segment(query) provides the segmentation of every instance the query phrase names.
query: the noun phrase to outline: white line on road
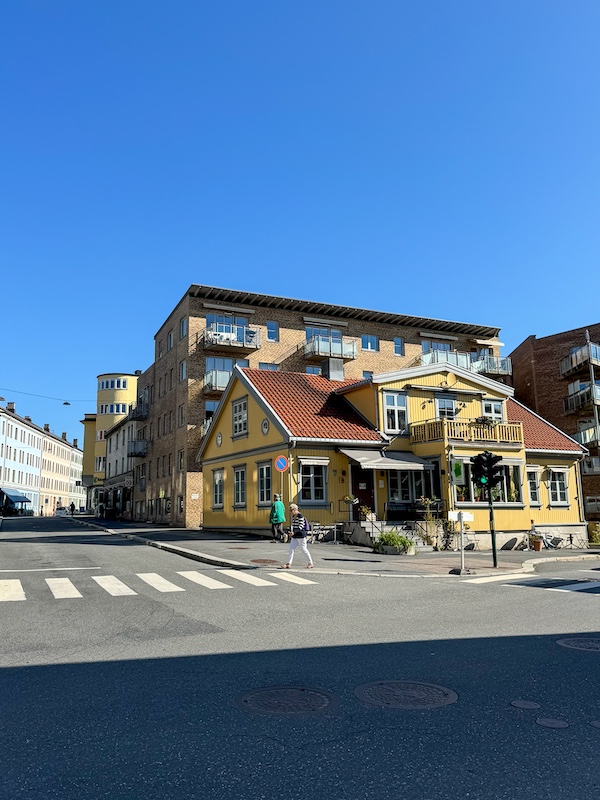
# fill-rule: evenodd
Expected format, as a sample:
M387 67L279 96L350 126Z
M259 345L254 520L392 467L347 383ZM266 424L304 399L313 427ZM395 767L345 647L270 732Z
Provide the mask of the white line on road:
M73 598L82 597L81 593L76 588L68 578L46 578L46 582L50 589L55 599Z
M174 584L156 573L145 573L141 574L136 574L139 578L160 592L184 592L185 589Z
M25 600L26 597L20 580L15 579L13 580L0 580L0 601L18 601Z
M568 584L561 587L548 587L548 591L582 591L600 586L600 582L587 582L585 583L578 583Z
M317 585L315 581L308 580L291 573L282 571L277 573L269 573L270 577L276 578L282 580L292 583L305 585L308 584Z
M99 567L54 567L52 568L46 568L24 569L10 569L4 570L0 569L0 573L14 573L31 572L54 571L64 571L85 570L89 570L102 569Z
M522 572L518 574L511 574L497 575L478 578L464 580L463 583L472 583L477 584L491 582L495 582L523 578L525 577Z
M209 577L197 571L184 571L177 573L185 578L206 588L211 589L229 589L234 588L229 585Z
M227 576L246 583L256 586L266 587L267 586L276 586L276 584L250 574L236 570L226 569L217 571Z
M93 580L97 582L102 588L112 596L137 595L135 591L131 589L115 577L113 576L91 576Z

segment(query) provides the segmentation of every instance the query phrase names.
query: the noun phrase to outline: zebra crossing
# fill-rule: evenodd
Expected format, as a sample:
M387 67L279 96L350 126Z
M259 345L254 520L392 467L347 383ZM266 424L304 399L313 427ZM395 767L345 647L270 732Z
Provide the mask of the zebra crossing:
M495 582L506 588L526 588L557 592L574 592L582 594L595 595L600 595L600 580L584 578L579 579L569 578L557 578L525 577L513 574L514 575L492 576L464 581L466 583L491 583Z
M231 569L219 569L208 575L199 571L178 571L172 581L156 573L137 573L132 577L141 580L141 586L131 587L131 583L136 584L136 580L128 579L124 580L113 575L89 575L94 584L85 586L87 582L84 578L75 581L66 577L52 577L43 579L43 585L49 596L56 600L81 599L91 594L94 589L100 589L112 597L137 596L143 591L143 587L149 587L159 593L179 593L200 588L208 590L222 590L238 588L242 585L258 588L276 587L286 583L298 586L318 585L316 581L288 572L267 572L267 577L260 577L254 573ZM0 602L27 601L28 585L24 587L22 579L0 579ZM211 577L218 572L225 580ZM39 581L33 593L39 595Z

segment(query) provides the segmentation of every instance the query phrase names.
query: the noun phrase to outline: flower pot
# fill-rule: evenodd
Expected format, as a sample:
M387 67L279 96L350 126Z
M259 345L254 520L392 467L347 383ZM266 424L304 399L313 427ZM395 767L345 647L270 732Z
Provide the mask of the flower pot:
M542 551L543 547L543 542L540 540L534 540L532 543L532 549L539 552Z

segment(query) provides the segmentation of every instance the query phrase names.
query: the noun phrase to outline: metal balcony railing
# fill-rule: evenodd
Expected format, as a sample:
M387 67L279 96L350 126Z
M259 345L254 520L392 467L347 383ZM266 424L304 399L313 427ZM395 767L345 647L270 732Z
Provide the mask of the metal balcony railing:
M203 384L203 392L219 392L224 390L229 382L232 372L223 370L211 370L205 374Z
M336 338L320 335L316 335L306 342L304 346L304 353L306 357L328 357L341 358L347 360L357 359L357 341L346 337Z
M477 420L451 420L444 418L421 423L410 424L410 444L450 439L468 442L482 442L523 445L523 434L522 423L518 422L512 423L499 422L495 423L482 423Z
M583 367L587 366L591 363L596 366L600 366L600 345L591 342L579 348L559 362L559 369L561 377L565 377L578 371Z
M600 427L593 426L582 430L574 434L573 437L577 442L585 446L589 444L598 444L600 441Z
M127 443L127 457L145 457L147 454L147 440L132 440Z
M504 358L488 355L479 357L474 359L472 354L467 352L453 351L434 350L428 353L423 353L421 357L421 362L423 365L432 364L448 364L459 367L482 374L512 375L512 363L509 357Z
M600 475L600 456L590 456L584 458L582 464L582 471L584 475Z
M599 385L589 386L564 398L564 409L565 413L572 413L593 404L600 404L600 386Z
M131 406L128 415L128 419L132 420L136 420L147 419L149 411L148 403L139 403L135 406Z

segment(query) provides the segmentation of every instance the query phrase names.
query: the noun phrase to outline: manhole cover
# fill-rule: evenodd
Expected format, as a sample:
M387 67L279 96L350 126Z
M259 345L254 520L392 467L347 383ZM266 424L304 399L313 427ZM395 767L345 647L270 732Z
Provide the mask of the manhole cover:
M404 709L430 709L455 703L458 699L458 695L453 691L445 687L427 683L408 681L381 681L374 683L361 685L354 690L355 695L361 700L372 705Z
M511 701L511 705L517 708L531 710L538 709L541 707L538 703L531 701L519 700Z
M301 687L269 687L248 692L237 699L237 704L245 710L259 713L285 716L314 715L331 709L337 702L337 698L331 693L322 690L318 690Z
M592 726L596 728L600 728L600 720L594 720L589 723Z
M566 639L557 640L557 644L568 648L580 650L600 652L600 638L564 638Z
M550 728L559 729L568 728L570 724L562 720L550 718L539 718L535 720L538 725Z
M280 563L276 560L266 559L252 559L251 562L252 563L268 565L269 564L275 564Z

